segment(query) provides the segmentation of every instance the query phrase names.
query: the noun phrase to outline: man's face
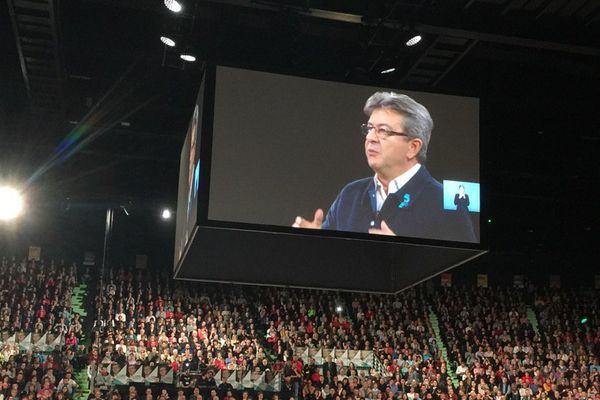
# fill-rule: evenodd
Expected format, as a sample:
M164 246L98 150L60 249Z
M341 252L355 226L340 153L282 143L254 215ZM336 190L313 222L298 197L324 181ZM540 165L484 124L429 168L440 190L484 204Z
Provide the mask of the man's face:
M373 129L365 138L365 152L367 159L368 165L377 173L388 179L392 179L400 175L412 166L409 162L414 159L420 148L418 139L411 140L404 136L397 136L397 135L386 137L382 133L377 134ZM373 111L369 119L368 124L380 128L385 128L395 132L405 133L404 119L403 115L393 110L385 108L378 108Z

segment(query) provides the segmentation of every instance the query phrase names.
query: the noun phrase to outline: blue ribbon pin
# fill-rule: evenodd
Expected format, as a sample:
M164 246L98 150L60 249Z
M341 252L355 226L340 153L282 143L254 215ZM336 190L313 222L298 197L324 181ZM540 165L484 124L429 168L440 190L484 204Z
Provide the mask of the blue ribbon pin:
M410 200L410 195L409 193L405 193L403 196L403 201L398 204L398 208L406 208L409 206Z

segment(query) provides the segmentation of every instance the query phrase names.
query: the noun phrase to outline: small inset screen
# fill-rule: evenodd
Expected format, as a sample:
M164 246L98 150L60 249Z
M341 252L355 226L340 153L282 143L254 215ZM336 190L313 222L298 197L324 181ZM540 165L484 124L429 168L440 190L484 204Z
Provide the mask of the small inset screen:
M473 182L456 181L450 180L443 180L444 205L444 209L449 210L471 212L476 213L480 213L480 184Z

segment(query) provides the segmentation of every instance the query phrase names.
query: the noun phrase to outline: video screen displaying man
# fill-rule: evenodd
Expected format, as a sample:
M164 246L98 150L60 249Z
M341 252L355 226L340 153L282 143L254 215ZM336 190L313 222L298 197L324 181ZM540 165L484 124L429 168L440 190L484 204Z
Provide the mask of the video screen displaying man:
M197 143L197 132L198 124L199 106L196 104L192 120L190 136L190 147L188 165L188 179L187 183L188 187L186 217L186 233L184 247L189 239L190 232L196 219L197 205L197 199L199 180L199 160L196 161L197 151L196 153Z
M194 109L182 150L180 158L180 172L178 194L177 223L175 245L175 257L174 264L176 265L182 256L188 242L193 232L197 218L197 208L199 184L200 164L198 145L199 137L200 103L197 103ZM201 86L199 102L203 91Z
M286 227L292 225L363 234L384 234L405 237L463 242L477 242L479 234L478 184L479 178L479 99L435 93L402 91L226 67L217 67L211 141L210 176L207 210L208 221ZM453 202L459 184L463 184L470 199L469 212L459 217ZM440 181L454 182L442 191Z
M432 177L425 166L428 147L434 124L427 108L406 95L389 92L376 92L365 102L364 111L368 118L368 122L360 127L364 138L364 149L366 160L374 175L347 184L338 195L326 214L318 208L311 219L296 216L293 227L359 232L375 234L470 242L477 242L472 222L467 213L451 213L444 210L442 185Z

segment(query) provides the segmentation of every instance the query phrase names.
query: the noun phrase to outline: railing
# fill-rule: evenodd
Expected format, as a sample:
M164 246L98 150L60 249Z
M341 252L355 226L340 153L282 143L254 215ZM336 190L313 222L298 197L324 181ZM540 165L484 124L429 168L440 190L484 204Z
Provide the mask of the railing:
M341 361L344 366L348 366L352 363L356 368L365 369L374 367L376 358L372 350L350 350L330 349L306 347L295 347L295 356L299 358L306 364L310 359L314 359L317 366L322 365L329 356L333 362L337 362Z
M213 388L224 382L230 384L233 390L239 390L250 389L259 391L276 392L281 391L281 373L270 371L245 371L241 369L231 370L219 370L215 367L205 368L198 370L189 370L175 373L173 369L164 364L159 366L118 364L113 362L99 365L107 368L108 375L98 378L97 373L94 373L92 386L110 387L137 384L144 384L149 385L153 384L174 385L182 388L181 379L182 375L186 374L190 376L191 386Z
M373 360L373 367L377 373L381 376L385 374L387 372L384 365L381 361L379 357L374 355Z
M248 389L252 390L268 392L278 392L281 390L282 376L281 372L275 372L270 370L262 371L251 371L239 369L231 370L226 369L217 371L211 381L214 383L206 386L213 386L218 385L223 382L230 384L234 390L244 390ZM214 368L210 368L204 371L191 371L190 374L198 376L209 374L209 380L211 375L211 371L214 372ZM201 383L199 386L202 387Z
M153 384L174 384L174 370L165 365L156 366L131 364L132 365L113 363L101 363L100 366L107 368L108 375L104 376L98 382L98 375L94 373L94 384L98 383L102 386L111 386L128 385L136 383Z
M32 333L18 332L10 336L4 333L3 338L0 338L0 348L2 348L4 352L26 352L30 351L49 352L62 348L65 344L65 339L64 335L60 334L57 335L51 332L47 332L42 334L38 333Z

